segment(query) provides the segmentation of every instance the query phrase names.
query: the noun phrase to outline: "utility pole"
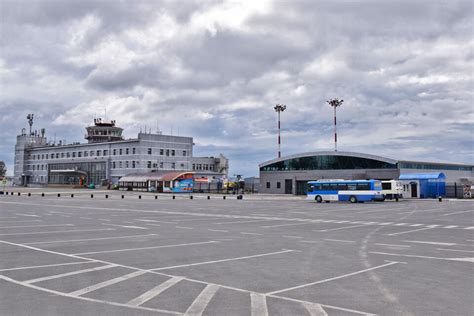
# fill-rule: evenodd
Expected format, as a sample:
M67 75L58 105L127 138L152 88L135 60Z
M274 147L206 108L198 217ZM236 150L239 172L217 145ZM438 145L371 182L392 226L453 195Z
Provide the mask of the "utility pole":
M274 109L278 114L278 158L282 157L281 156L281 142L280 131L281 127L280 120L280 113L284 111L286 109L286 105L281 104L277 104L274 108Z
M336 153L337 151L337 129L336 112L336 108L340 106L341 106L344 101L345 100L340 100L337 98L334 99L326 101L328 104L334 108L334 134L335 148Z

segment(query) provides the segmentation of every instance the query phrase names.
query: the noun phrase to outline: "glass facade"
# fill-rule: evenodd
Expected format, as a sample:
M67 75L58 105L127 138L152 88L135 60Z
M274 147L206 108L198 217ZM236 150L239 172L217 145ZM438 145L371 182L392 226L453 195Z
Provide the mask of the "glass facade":
M417 169L438 170L445 170L464 171L472 171L472 167L466 166L447 165L439 164L420 163L410 162L403 162L399 163L399 168L412 169Z
M325 156L315 156L294 158L278 162L261 167L259 171L286 171L309 170L326 170L349 169L396 169L397 165L383 161L365 158L348 156L327 155Z
M49 164L48 181L49 184L70 184L79 185L81 177L82 177L85 183L89 184L93 183L99 185L106 179L106 162L88 162L66 163L59 163Z

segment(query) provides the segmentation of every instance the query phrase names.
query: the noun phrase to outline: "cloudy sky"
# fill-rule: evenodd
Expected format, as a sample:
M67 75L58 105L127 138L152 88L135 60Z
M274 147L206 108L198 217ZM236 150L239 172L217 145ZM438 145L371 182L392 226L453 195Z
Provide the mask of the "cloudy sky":
M165 133L193 136L195 140L195 155L215 155L222 153L230 158L231 174L258 175L258 163L277 157L277 116L272 107L277 103L287 104L287 109L282 115L282 155L333 149L332 109L324 102L331 97L344 98L344 104L338 111L338 150L368 153L394 158L472 163L474 157L473 58L473 1L412 0L330 1L305 0L285 1L212 1L196 0L72 1L0 0L0 80L0 121L1 127L0 160L4 160L12 174L15 137L26 124L26 113L35 113L35 128L45 127L49 138L83 141L84 128L95 117L104 117L104 111L123 128L127 138L135 137L141 128L158 126Z

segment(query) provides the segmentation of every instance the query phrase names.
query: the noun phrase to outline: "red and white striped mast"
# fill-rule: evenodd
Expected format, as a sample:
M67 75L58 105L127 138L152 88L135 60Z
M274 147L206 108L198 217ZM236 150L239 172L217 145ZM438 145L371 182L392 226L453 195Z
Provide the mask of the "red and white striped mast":
M336 153L337 151L337 127L336 112L336 108L340 106L341 106L344 101L345 100L340 100L337 98L334 99L326 101L328 104L334 108L334 134L335 148Z
M282 157L281 156L281 142L280 131L281 127L280 122L280 113L284 111L286 109L286 105L281 104L277 104L274 108L274 109L278 114L278 158Z

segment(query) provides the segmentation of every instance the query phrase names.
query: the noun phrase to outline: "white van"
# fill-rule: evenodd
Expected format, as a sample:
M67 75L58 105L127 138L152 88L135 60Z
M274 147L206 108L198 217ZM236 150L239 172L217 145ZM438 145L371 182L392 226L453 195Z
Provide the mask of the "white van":
M403 189L402 185L400 181L393 180L390 180L386 181L382 181L382 193L384 197L384 201L386 199L394 199L398 200L398 199L403 197Z

